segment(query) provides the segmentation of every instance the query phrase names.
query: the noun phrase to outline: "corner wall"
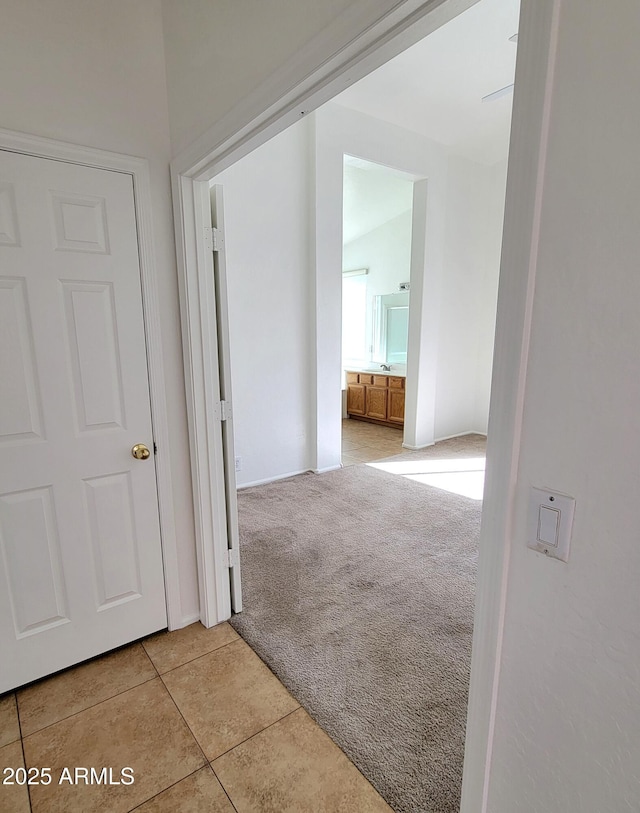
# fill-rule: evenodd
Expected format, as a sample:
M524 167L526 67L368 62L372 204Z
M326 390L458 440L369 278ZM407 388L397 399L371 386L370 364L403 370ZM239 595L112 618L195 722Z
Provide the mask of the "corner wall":
M486 434L488 421L490 385L491 380L505 187L506 161L496 167L487 167L457 156L450 156L448 161L444 261L436 385L435 420L435 438L439 439L470 431Z

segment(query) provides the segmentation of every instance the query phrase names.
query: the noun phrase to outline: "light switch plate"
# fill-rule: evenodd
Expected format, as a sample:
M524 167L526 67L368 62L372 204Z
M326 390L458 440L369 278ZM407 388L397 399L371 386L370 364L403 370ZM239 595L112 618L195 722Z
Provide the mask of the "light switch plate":
M527 531L528 547L549 556L567 562L568 558L575 506L575 498L553 491L532 487L530 494Z

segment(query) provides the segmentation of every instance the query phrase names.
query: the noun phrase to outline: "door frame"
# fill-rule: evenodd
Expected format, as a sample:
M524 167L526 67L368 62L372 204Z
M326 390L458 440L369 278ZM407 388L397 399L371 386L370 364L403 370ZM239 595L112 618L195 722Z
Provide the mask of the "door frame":
M161 337L161 324L157 290L152 215L152 202L148 161L141 158L67 143L0 128L0 149L26 155L127 174L132 177L142 296L142 303L151 410L152 430L157 452L154 456L156 474L160 530L168 627L174 630L183 626L178 573L178 555L175 525L171 468L169 457L169 435Z
M372 25L367 25L366 0L355 0L353 8L335 18L333 23L173 161L171 169L181 306L202 620L207 627L230 617L226 539L221 432L214 415L218 359L218 341L212 317L209 278L213 264L205 233L209 214L209 180L278 133L473 4L477 0L404 0ZM559 14L562 0L522 0L506 198L487 453L487 471L481 531L461 809L461 813L487 813L492 747L500 673L500 663L528 356ZM343 31L351 32L361 22L360 33L336 52ZM304 77L292 87L291 77Z

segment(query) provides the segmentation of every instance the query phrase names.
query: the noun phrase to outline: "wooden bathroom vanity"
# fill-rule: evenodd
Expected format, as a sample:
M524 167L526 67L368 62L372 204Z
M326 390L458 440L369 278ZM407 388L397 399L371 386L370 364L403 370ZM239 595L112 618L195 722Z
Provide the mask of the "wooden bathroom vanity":
M355 371L346 371L347 395L347 412L350 418L389 426L402 427L404 423L405 393L405 377L391 373L379 373Z

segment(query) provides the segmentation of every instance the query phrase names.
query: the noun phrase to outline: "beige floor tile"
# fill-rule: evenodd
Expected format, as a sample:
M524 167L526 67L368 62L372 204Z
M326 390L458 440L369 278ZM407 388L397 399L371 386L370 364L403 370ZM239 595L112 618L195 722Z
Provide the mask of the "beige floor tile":
M136 809L136 813L234 813L234 809L218 780L214 775L211 769L208 765L181 781Z
M391 809L343 753L303 710L300 709L213 762L214 770L239 813L392 813Z
M371 431L371 426L363 422L355 421L354 420L353 424L343 431L343 437L348 438L367 436Z
M373 447L365 446L350 453L350 456L359 462L368 462L379 459L384 456L380 451Z
M0 747L16 741L20 739L20 732L15 695L11 693L0 698Z
M355 440L342 440L342 450L347 452L358 448L364 444L364 442L359 442Z
M343 454L341 460L343 467L345 467L359 464L361 461L358 460L350 455Z
M185 628L171 632L163 632L146 639L143 644L149 656L161 675L162 674L229 643L239 637L233 628L226 622L210 628L205 628L201 623L197 622Z
M393 434L389 434L385 432L377 432L368 436L368 444L370 445L396 443L400 445L402 441L402 435L394 433L394 430L390 430Z
M244 641L239 640L164 675L163 680L206 755L211 760L278 720L299 706L296 701Z
M35 785L30 788L33 813L124 813L159 793L195 771L205 763L202 753L162 683L159 677L25 738L24 745L27 766L52 767L53 782L49 786ZM64 767L73 769L77 767L112 769L114 781L119 779L124 766L134 770L134 783L129 785L89 784L58 784Z
M156 671L141 645L135 644L91 661L37 683L17 693L19 713L23 736L26 736L156 677Z
M392 456L396 454L400 454L405 451L400 443L394 443L390 441L384 441L374 445L375 449L385 456Z
M0 782L0 813L30 813L30 806L28 790L26 786L17 784L9 785ZM24 768L23 756L21 743L19 741L0 747L0 775L2 779L8 778L4 772L4 768Z

